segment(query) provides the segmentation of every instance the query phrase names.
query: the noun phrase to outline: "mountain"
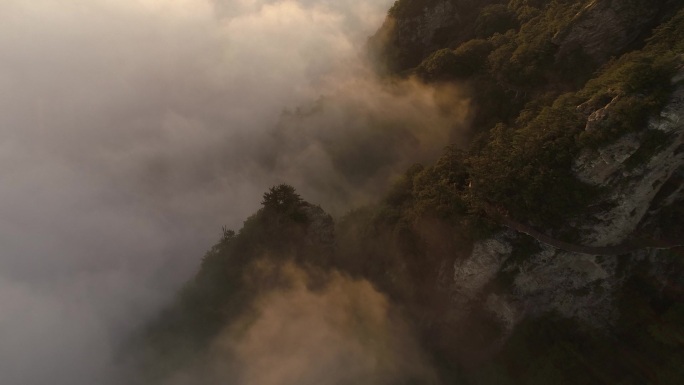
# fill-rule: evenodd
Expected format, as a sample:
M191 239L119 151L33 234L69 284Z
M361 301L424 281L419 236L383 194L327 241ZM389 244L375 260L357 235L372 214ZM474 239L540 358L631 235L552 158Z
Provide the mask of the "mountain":
M376 204L355 210L335 221L320 208L303 201L289 185L276 186L266 193L262 209L246 221L239 234L226 230L222 239L208 252L195 279L179 294L177 302L143 333L145 370L155 379L166 379L170 370L197 360L225 326L242 318L260 293L289 287L278 269L252 273L256 260L296 264L313 277L325 277L333 271L370 283L397 308L415 333L437 375L411 378L412 383L520 384L679 384L684 376L684 38L684 3L672 0L560 0L548 1L398 0L392 7L385 22L367 44L379 72L388 77L415 77L427 84L455 84L468 90L473 100L472 139L468 148L449 146L434 164L411 166Z

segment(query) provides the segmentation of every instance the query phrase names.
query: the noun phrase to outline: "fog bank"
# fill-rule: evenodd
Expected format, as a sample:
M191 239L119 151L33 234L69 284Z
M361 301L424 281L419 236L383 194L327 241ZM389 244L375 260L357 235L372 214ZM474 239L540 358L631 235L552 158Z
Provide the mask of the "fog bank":
M453 133L466 121L467 101L454 89L428 89L414 82L383 83L367 70L359 53L367 37L379 26L392 1L126 0L94 0L7 0L0 2L0 133L3 139L0 145L0 294L0 383L8 385L59 384L108 384L113 370L112 358L122 340L170 298L179 284L193 274L201 255L219 236L222 225L238 229L242 221L258 207L262 192L280 181L295 185L303 197L339 213L378 194L389 179L413 160L425 159L456 138Z

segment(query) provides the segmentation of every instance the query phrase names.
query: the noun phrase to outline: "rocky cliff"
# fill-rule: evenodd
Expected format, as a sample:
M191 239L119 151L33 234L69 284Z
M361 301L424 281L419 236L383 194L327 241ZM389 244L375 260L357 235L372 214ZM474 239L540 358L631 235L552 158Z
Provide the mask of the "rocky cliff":
M651 30L668 17L672 17L672 10L676 8L676 2L664 0L648 2L641 1L611 0L594 0L586 3L582 8L572 19L568 26L557 32L552 41L559 46L558 54L560 57L577 48L581 48L591 59L598 63L603 63L612 56L622 54L630 47L638 47L640 41L649 35Z
M469 338L446 330L473 330L473 316L481 325L494 320L498 331L477 342L507 364L528 335L530 326L585 331L573 336L587 346L611 341L633 357L638 349L648 349L654 357L671 354L666 345L682 346L681 336L664 343L656 331L669 326L684 302L683 279L684 165L684 48L680 42L684 20L680 1L593 0L552 2L516 1L481 4L454 1L422 3L422 9L404 17L391 13L381 31L385 42L380 58L402 75L414 74L428 81L456 81L473 86L476 104L487 106L485 119L474 119L475 130L486 134L446 170L464 170L470 187L460 189L443 168L454 156L445 154L440 163L412 177L411 198L400 205L404 213L426 210L420 199L451 200L470 207L470 212L443 211L443 203L427 213L461 218L455 222L478 223L478 213L495 226L487 236L475 235L468 253L455 250L433 263L435 282L432 295L448 297L450 310L429 327L443 336L452 335L452 344L467 344ZM676 383L681 356L662 367L662 378L624 365L623 356L612 361L599 354L597 359L610 368L590 381L641 381L655 383ZM484 37L481 32L486 13L502 16L515 13L517 21ZM561 341L574 354L587 357L593 354L553 334L548 340ZM473 46L483 47L484 61L466 54ZM451 267L452 277L446 285L443 280L445 262ZM481 63L475 70L462 71L463 63ZM437 253L428 241L422 253ZM658 365L645 357L642 365ZM501 97L502 105L490 102Z
M684 258L684 17L684 4L678 1L613 0L501 1L433 0L398 0L369 47L386 76L414 76L425 83L450 83L468 89L474 103L471 144L450 145L434 164L412 166L375 205L358 209L335 221L319 207L303 202L290 186L277 186L265 195L264 207L246 222L240 233L229 232L205 257L196 279L188 285L175 305L148 333L156 350L165 354L192 339L198 350L228 322L248 311L260 287L277 288L283 283L277 274L252 274L254 260L284 261L368 281L410 320L440 377L428 383L517 384L641 383L678 384L684 376Z

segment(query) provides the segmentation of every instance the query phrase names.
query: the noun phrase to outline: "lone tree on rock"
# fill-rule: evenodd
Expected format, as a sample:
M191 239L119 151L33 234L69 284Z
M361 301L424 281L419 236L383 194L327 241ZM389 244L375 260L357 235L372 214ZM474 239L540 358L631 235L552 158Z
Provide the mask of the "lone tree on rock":
M297 208L304 202L292 186L285 184L281 184L276 186L271 187L268 192L264 193L262 204L266 209L272 209L281 212Z

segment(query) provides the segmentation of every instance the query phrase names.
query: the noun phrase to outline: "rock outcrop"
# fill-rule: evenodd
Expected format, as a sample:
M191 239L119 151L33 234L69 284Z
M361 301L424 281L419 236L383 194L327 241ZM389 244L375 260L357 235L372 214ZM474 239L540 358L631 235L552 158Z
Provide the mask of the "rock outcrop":
M647 214L653 214L667 203L672 203L682 196L680 188L664 197L659 198L660 202L653 201L670 178L678 178L684 166L684 86L680 85L673 93L669 102L658 117L652 119L647 128L640 132L627 134L613 143L597 150L585 150L575 162L574 169L578 178L583 181L600 187L609 193L599 206L610 208L593 214L590 218L583 221L584 238L585 244L595 246L616 245L634 233ZM653 148L646 148L645 138L653 134L662 136L664 140ZM628 162L636 156L644 158L644 162Z
M454 264L454 306L461 307L479 298L486 298L485 308L510 331L521 318L552 312L597 327L603 327L613 324L617 318L616 294L628 278L644 261L648 262L653 279L664 286L675 279L672 272L668 270L668 260L656 249L641 249L632 251L627 255L605 255L599 256L558 249L545 242L538 242L541 251L528 256L521 261L516 260L512 253L518 235L509 230L477 243L469 257ZM677 87L658 116L652 118L644 130L627 134L607 146L594 150L587 149L575 160L574 171L580 180L600 187L608 192L598 206L607 208L579 221L583 231L581 243L599 248L624 242L636 232L640 224L670 205L684 198L684 92L680 74L672 80ZM513 276L511 285L500 292L492 294L489 283L501 272ZM653 130L665 135L665 141L643 153L644 140ZM589 114L589 120L598 115L610 115L611 101ZM643 162L629 162L640 151Z
M597 63L603 63L612 56L620 53L643 37L663 18L673 1L595 0L585 6L573 19L569 26L555 35L552 41L559 46L558 54L559 58L575 49L580 48Z
M477 9L470 1L462 0L439 0L423 2L423 6L411 5L411 11L402 11L400 7L392 10L379 30L370 40L371 49L390 72L399 72L416 66L427 56L435 50L451 45L456 40L461 40L469 35L462 32L468 30L477 15L472 13Z
M456 260L454 264L453 289L455 294L454 299L459 307L468 303L481 295L481 290L494 278L507 258L511 255L512 247L509 240L515 234L509 233L501 233L494 237L481 242L476 243L469 258L462 260Z

